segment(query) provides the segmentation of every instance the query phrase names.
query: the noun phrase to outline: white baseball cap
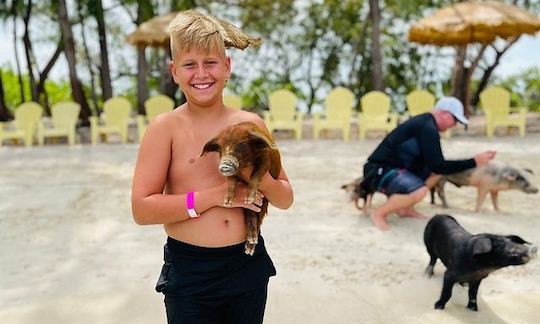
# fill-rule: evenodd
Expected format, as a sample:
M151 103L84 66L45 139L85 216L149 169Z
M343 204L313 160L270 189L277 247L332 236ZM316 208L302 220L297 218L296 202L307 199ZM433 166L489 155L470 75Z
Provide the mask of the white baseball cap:
M447 111L451 113L456 119L456 120L465 125L467 125L468 121L464 114L464 109L463 105L460 100L454 97L444 97L436 102L434 109L437 109Z

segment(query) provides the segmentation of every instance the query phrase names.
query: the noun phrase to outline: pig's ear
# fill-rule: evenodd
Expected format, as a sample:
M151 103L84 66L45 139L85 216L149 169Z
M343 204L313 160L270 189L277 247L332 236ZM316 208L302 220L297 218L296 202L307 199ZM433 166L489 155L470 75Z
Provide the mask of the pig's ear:
M508 181L515 181L519 174L516 169L506 169L502 171L502 178Z
M513 242L520 244L531 244L531 243L526 241L520 237L516 235L510 235L506 236L508 238Z
M200 156L202 156L207 153L210 152L219 152L221 148L217 141L217 138L213 138L205 144L205 145Z
M532 175L534 175L534 173L531 169L527 168L524 168L523 170L531 174Z
M473 256L490 252L492 249L492 243L490 238L486 237L482 238L477 239L473 246Z
M277 147L270 139L267 135L257 130L249 130L249 134L251 135L251 139L255 141L256 145L260 143L263 147L268 147L272 149L277 149Z

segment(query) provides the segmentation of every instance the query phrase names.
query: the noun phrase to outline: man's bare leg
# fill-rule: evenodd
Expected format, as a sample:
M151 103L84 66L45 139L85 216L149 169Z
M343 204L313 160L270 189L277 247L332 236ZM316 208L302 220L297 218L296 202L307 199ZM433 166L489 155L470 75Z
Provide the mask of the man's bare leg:
M386 221L386 217L391 213L404 209L412 208L412 206L422 200L429 191L428 187L424 186L408 194L397 194L391 195L387 201L382 205L375 209L370 215L371 218L375 226L381 230L388 230L388 225Z

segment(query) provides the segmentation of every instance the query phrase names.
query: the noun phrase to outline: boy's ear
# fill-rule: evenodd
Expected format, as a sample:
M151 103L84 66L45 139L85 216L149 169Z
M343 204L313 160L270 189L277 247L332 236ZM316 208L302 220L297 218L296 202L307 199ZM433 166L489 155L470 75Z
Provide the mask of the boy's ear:
M227 79L231 79L232 71L232 69L231 60L229 56L226 56L225 59L225 63L227 74Z
M212 139L206 143L200 156L202 156L207 153L210 152L218 152L221 150L221 146L218 144L217 139L218 138L214 138Z
M176 67L173 60L171 60L171 62L169 64L169 69L173 79L176 84L178 85L179 83L176 77Z

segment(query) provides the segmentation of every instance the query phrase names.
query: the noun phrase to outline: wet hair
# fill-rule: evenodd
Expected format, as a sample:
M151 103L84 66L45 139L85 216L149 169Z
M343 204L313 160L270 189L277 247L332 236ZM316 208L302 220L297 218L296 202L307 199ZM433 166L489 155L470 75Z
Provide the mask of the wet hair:
M173 55L181 50L187 50L196 49L205 51L207 53L215 49L224 54L225 47L232 47L244 49L250 45L259 45L260 39L250 37L241 30L230 23L202 13L195 10L188 10L179 13L171 22L168 29L170 36L170 44Z

